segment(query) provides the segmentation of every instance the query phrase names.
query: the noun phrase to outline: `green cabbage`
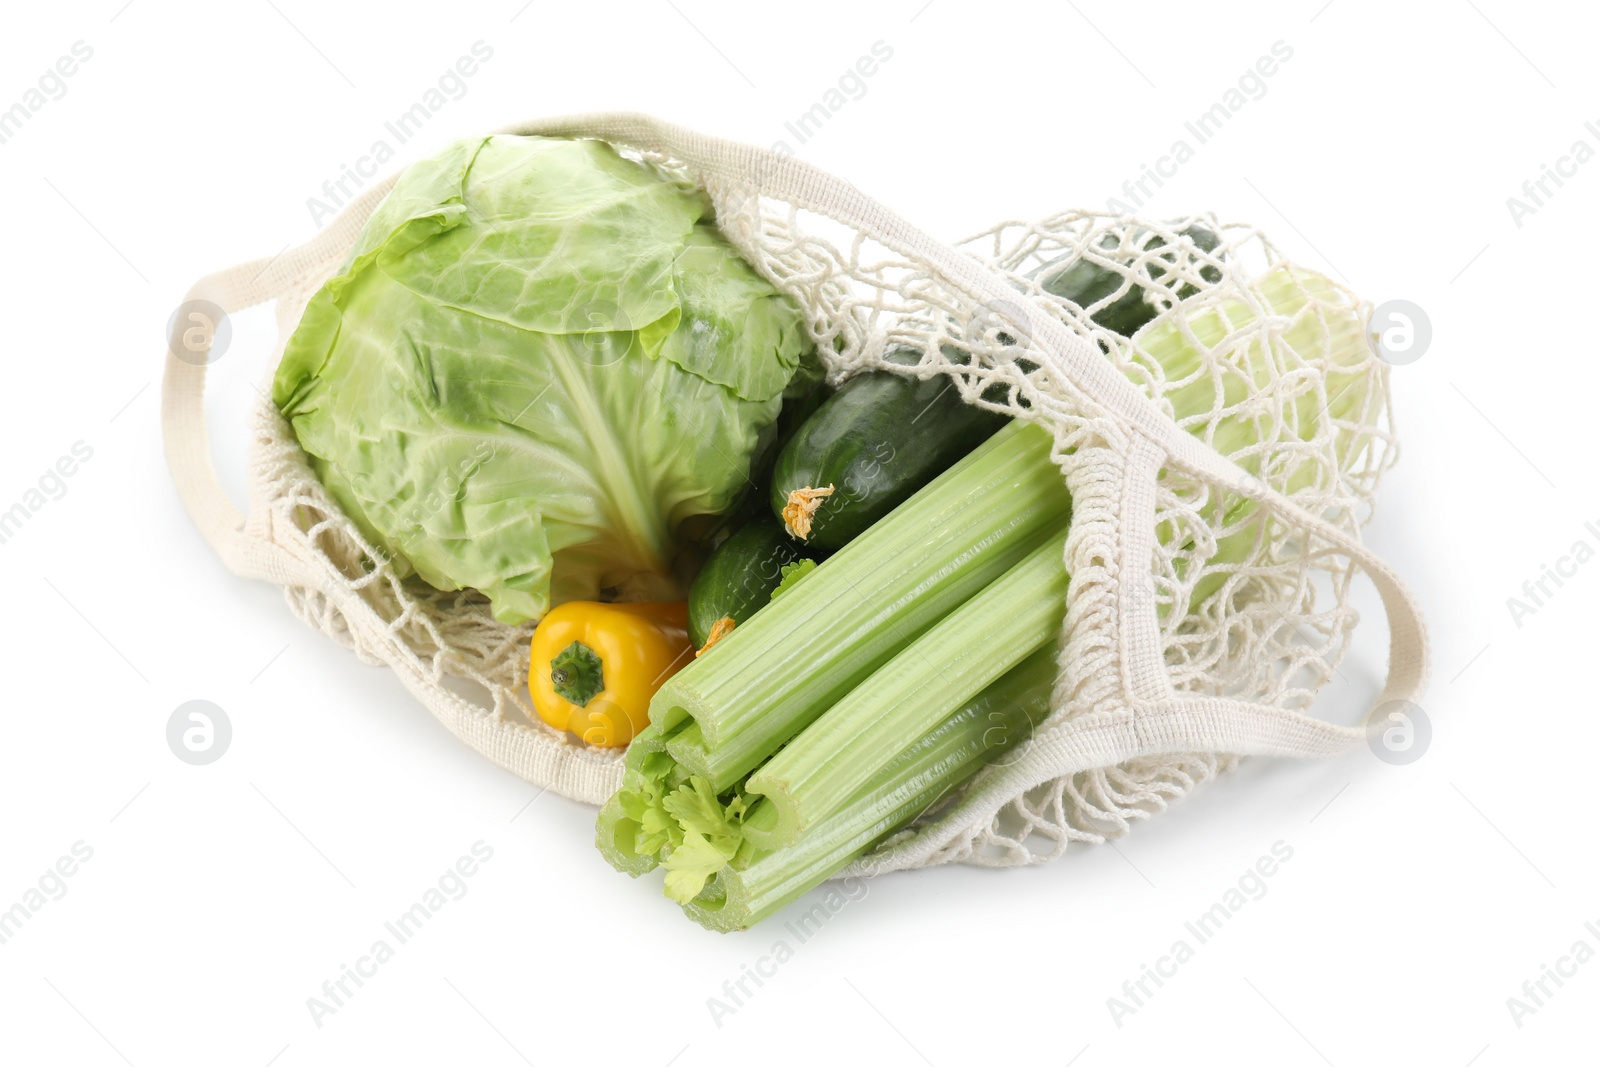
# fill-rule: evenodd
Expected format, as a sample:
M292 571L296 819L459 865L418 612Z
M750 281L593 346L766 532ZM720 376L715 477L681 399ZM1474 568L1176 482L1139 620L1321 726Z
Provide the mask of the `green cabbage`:
M717 232L708 200L694 186L595 141L497 136L460 143L406 171L366 224L343 268L312 297L278 367L272 394L333 498L399 568L443 589L475 588L490 597L495 617L511 624L538 617L555 604L616 589L629 599L681 597L670 570L688 519L727 512L745 490L752 454L773 423L791 380L815 374L815 356L797 308L755 273Z

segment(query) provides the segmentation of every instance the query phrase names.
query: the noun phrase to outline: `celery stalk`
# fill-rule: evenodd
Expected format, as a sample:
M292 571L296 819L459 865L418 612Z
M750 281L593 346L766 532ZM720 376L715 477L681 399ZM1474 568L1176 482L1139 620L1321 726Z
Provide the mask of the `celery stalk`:
M945 718L1033 652L1056 643L1062 625L1068 581L1062 558L1067 530L1063 527L1012 569L956 609L847 694L749 777L743 792L765 796L744 823L744 837L757 848L772 849L792 845L817 824L852 801L856 793ZM757 813L770 807L776 814L756 820Z
M1050 452L1050 435L1035 425L1014 421L826 562L789 592L723 638L711 652L668 679L653 699L650 712L673 758L722 793L900 650L1035 549L1040 537L1067 521L1071 502Z
M1047 714L1057 669L1054 643L1031 654L891 762L835 814L823 820L793 846L772 851L744 850L683 910L709 929L724 931L744 929L772 914L837 872L842 866L927 810L981 765L1026 739ZM764 817L753 810L745 823L747 832Z

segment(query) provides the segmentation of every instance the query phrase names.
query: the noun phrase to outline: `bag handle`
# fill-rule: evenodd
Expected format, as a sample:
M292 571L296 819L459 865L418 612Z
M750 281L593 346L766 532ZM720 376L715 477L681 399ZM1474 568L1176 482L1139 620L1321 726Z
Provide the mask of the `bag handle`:
M194 523L231 572L241 577L271 581L277 584L321 587L313 569L272 541L246 533L254 517L241 513L220 485L211 455L203 400L213 338L208 334L199 346L180 345L170 337L163 375L162 428L167 462L179 494ZM302 280L341 258L370 213L394 183L393 177L368 189L327 228L306 243L272 257L253 260L203 277L190 288L184 302L206 300L230 314L273 300L293 290Z

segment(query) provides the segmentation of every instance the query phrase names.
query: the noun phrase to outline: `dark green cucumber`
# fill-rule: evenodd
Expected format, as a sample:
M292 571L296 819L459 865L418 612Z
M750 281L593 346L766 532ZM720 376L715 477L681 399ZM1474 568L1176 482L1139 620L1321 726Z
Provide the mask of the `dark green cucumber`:
M714 626L723 618L732 618L736 625L744 622L770 600L772 592L780 582L782 566L812 556L804 547L791 539L780 524L763 515L741 527L712 552L692 584L688 598L688 632L696 648L703 648Z
M831 495L810 501L809 527L791 511L787 527L808 544L829 551L841 548L1006 424L1007 416L965 404L952 378L941 374L922 380L879 369L861 374L846 382L803 423L780 452L773 472L770 496L773 509L781 521L801 490L833 488Z
M1128 338L1155 318L1160 309L1145 298L1146 290L1119 272L1074 254L1043 265L1034 272L1044 290L1086 309L1112 296L1126 284L1127 290L1090 314L1093 321L1106 330ZM1216 234L1196 223L1180 231L1202 250L1213 253L1220 243ZM1172 261L1176 253L1159 255L1147 264L1148 274L1157 281L1166 271L1160 260ZM1153 235L1143 243L1143 251L1148 252L1164 246L1167 242L1159 235ZM1108 234L1101 242L1101 248L1109 253L1122 243L1116 236ZM1219 270L1208 265L1201 272L1203 279L1214 283L1222 278ZM1176 293L1181 299L1198 290L1186 284ZM1063 269L1055 269L1061 263L1070 263Z

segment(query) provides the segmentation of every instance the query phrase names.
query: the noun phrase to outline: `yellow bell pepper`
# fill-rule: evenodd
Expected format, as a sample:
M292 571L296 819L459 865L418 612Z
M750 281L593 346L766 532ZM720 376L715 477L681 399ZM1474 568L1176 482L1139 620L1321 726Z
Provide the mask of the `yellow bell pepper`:
M529 685L533 706L545 724L575 734L589 744L601 747L623 747L648 724L648 706L656 690L674 673L693 659L693 646L687 632L687 605L681 602L616 604L576 601L555 607L538 623L531 641Z

